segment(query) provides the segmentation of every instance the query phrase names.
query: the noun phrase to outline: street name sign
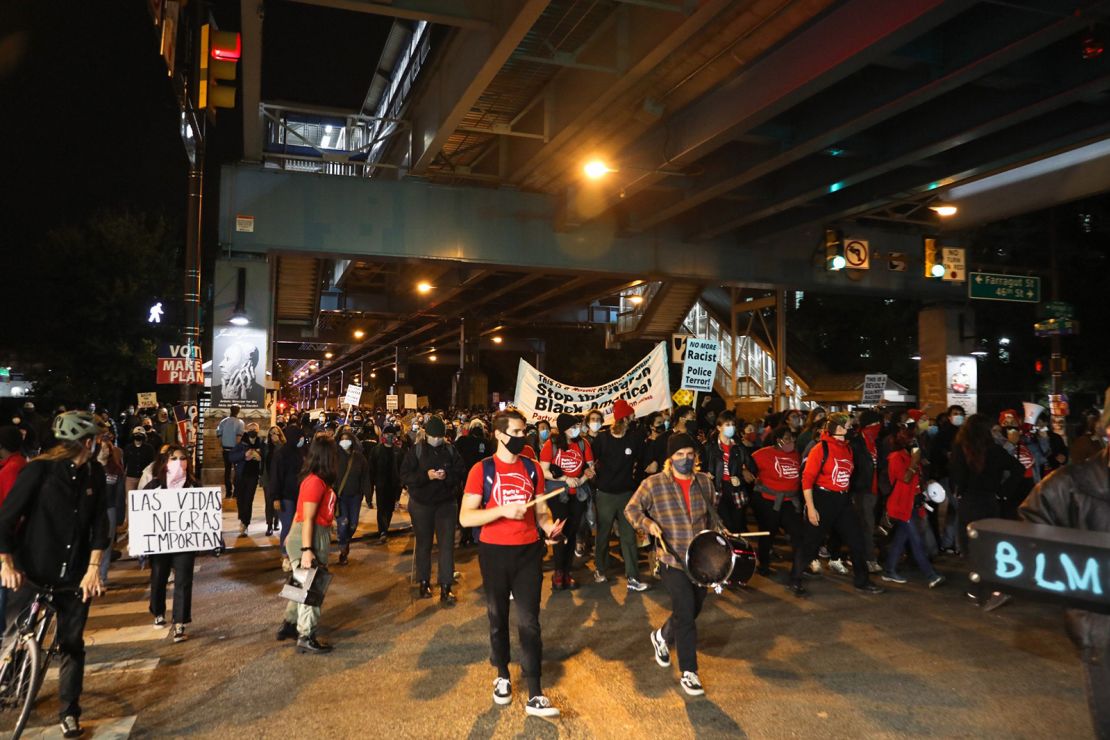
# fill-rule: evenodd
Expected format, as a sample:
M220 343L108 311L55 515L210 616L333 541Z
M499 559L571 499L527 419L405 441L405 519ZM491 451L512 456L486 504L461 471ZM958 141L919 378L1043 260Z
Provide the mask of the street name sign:
M969 297L973 299L1033 303L1039 303L1041 299L1041 282L1040 277L998 274L978 272L972 272L968 274Z

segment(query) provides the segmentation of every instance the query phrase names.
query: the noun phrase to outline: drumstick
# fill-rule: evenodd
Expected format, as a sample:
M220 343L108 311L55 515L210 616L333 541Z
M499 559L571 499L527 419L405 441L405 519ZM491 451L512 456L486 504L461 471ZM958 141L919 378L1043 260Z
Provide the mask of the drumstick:
M530 507L539 502L544 501L563 492L566 489L564 488L548 493L544 494L540 496L536 497L525 505L526 508Z
M729 533L730 535L741 538L759 537L766 536L771 536L772 533L768 531L762 531L760 532Z

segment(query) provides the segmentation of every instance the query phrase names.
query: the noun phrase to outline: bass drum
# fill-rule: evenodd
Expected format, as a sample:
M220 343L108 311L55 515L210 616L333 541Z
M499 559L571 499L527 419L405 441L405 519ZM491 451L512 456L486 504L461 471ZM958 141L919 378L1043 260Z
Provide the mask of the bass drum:
M734 554L732 546L724 535L710 530L704 530L696 535L691 542L685 557L686 570L692 581L699 585L720 590L722 584L727 582L733 570Z
M738 536L725 536L733 553L733 566L731 574L731 580L739 585L746 586L756 572L758 561L755 549L745 538Z

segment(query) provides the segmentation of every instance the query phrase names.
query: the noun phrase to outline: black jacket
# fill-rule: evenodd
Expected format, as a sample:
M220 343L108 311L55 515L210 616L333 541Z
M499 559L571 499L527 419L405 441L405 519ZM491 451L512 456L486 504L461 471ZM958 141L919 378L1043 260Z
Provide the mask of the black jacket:
M275 454L271 463L270 477L272 488L271 496L276 500L296 502L299 493L300 473L305 454L304 448L300 448L296 445L302 438L299 428L291 426L287 428L286 442Z
M496 443L484 434L477 436L472 432L460 437L453 443L462 458L465 466L468 471L481 460L492 455L496 448Z
M992 444L988 447L983 471L975 471L966 460L960 447L954 445L949 461L948 474L957 496L960 500L966 499L974 502L989 503L993 502L998 498L1010 498L1010 493L1021 480L1024 474L1024 468L1017 460L998 445Z
M407 487L411 499L422 505L434 505L455 500L464 482L468 471L460 454L451 444L444 443L435 448L423 442L416 445L405 454L400 467L401 482ZM447 476L442 480L431 480L428 476L428 471L443 469Z
M752 472L749 450L737 441L730 446L728 469L725 469L723 452L720 445L718 435L714 434L704 445L702 455L702 470L712 477L716 491L721 495L728 493L737 496L747 493L747 488L743 476L743 471L747 469ZM731 483L731 476L735 476L741 480L740 488L734 489Z
M1022 518L1030 522L1097 532L1110 533L1110 451L1104 449L1101 453L1083 462L1064 467L1051 473L1037 485L1018 509ZM1110 615L1072 609L1067 611L1067 624L1069 635L1083 651L1083 659L1088 662L1095 660L1110 647Z
M391 444L381 442L373 448L371 458L374 475L375 490L380 494L390 492L396 495L400 493L401 485L399 469L399 463L402 452Z
M34 582L40 585L67 586L79 583L88 568L91 551L107 549L110 545L105 478L102 466L93 460L77 468L70 461L37 460L29 463L21 472L0 509L0 553L12 553L16 564Z
M352 445L350 452L343 451L340 447L340 458L335 486L336 493L339 497L358 498L366 498L370 493L373 482L369 463L360 449L361 445ZM348 464L350 464L350 471L348 475Z
M153 462L156 456L155 449L148 443L144 442L136 446L133 441L121 446L126 477L137 478L141 476L144 469Z

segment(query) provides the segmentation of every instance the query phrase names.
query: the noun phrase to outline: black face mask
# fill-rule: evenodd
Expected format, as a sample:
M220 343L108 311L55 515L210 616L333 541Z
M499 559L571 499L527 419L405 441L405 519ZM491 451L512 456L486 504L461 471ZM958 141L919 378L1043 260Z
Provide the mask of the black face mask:
M247 432L247 437L253 441L257 438L257 433L253 432Z
M525 437L509 437L509 440L505 444L506 449L510 454L519 455L523 450L527 442Z
M133 439L134 442L139 443L145 441L145 436L139 435L133 435L132 439Z

